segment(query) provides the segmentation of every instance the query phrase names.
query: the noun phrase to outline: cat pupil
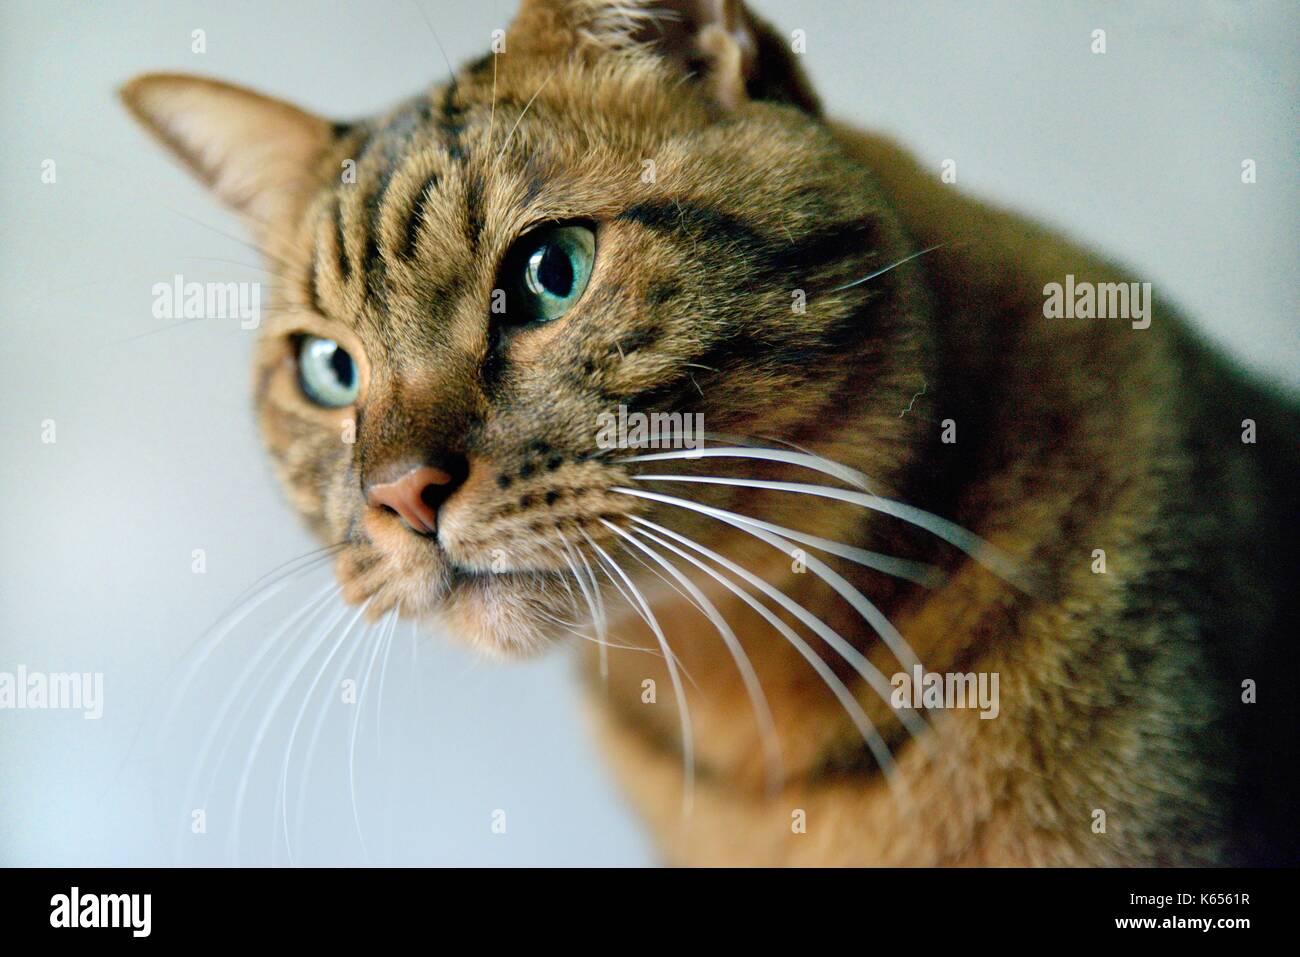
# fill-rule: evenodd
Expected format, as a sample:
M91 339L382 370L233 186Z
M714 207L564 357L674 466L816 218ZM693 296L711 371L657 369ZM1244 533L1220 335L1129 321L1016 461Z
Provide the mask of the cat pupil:
M330 358L330 364L339 383L346 388L350 388L352 384L355 368L349 354L341 348L336 348Z
M547 244L538 269L538 280L547 291L560 298L568 297L572 289L574 278L573 264L568 256L554 244Z

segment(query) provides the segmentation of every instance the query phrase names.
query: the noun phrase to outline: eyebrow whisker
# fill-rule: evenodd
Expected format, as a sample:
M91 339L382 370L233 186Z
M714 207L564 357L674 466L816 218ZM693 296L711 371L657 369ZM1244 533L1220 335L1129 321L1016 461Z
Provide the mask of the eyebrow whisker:
M548 75L527 103L509 132L493 165L494 173L499 164L515 133L523 119L537 98L558 72L558 65Z

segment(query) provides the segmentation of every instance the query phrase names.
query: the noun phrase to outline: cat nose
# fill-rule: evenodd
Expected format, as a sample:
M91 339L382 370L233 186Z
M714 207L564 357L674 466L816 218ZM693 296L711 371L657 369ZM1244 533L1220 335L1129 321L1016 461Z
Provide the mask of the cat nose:
M373 507L390 510L398 515L410 529L418 533L430 535L436 533L437 515L439 507L465 479L469 468L462 456L441 461L436 465L424 464L412 467L389 470L389 474L397 473L397 477L389 481L369 482L366 489L367 502Z

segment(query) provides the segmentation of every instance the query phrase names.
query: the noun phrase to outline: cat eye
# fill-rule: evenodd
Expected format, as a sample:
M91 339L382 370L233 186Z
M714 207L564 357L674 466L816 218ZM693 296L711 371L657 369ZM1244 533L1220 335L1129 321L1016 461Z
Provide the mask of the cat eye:
M578 302L586 288L593 269L596 238L591 230L583 226L571 225L547 229L529 235L508 259L507 269L516 274L505 278L514 286L514 296L524 304L520 320L528 322L544 322L559 318Z
M336 341L304 334L299 341L297 359L300 386L305 395L316 404L330 408L344 407L355 402L358 396L359 378L355 361Z

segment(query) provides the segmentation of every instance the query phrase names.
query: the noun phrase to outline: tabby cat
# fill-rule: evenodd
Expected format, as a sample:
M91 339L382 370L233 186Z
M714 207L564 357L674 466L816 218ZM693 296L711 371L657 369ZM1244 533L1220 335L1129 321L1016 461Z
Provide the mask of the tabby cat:
M223 82L177 75L143 75L122 90L130 110L247 221L276 276L275 306L261 328L253 381L261 429L292 502L336 555L345 597L376 616L392 609L496 656L534 652L579 634L595 732L668 861L693 864L1122 865L1297 861L1293 690L1299 413L1294 399L1251 382L1198 340L1158 294L1144 322L1044 309L1054 283L1129 283L1120 268L1027 221L965 197L890 141L827 120L790 41L733 0L526 0L493 52L378 118L338 124ZM709 440L701 450L598 442L602 416L657 412L670 426L702 414ZM950 695L978 687L997 696L977 708Z

